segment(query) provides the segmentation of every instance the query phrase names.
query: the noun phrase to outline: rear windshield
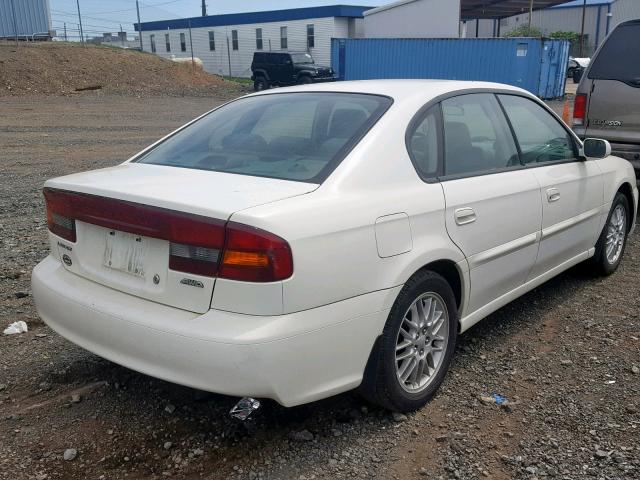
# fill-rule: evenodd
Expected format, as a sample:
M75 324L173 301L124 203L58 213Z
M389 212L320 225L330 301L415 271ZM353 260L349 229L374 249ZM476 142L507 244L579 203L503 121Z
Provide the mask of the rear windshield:
M157 146L136 161L140 163L179 167L317 183L321 183L392 103L390 98L374 95L343 93L284 93L247 97L230 103L210 113Z
M640 22L627 25L619 26L607 40L595 59L588 76L592 79L609 80L617 80L631 85L640 87Z

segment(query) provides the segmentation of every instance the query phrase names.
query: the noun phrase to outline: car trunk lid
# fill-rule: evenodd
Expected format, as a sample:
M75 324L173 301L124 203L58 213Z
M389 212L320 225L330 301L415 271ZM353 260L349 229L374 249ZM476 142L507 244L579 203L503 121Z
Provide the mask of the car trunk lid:
M586 134L587 137L601 138L618 143L640 144L640 103L640 70L638 87L633 87L619 81L598 79L593 81L592 92L590 96Z
M52 252L59 257L67 270L108 287L164 304L200 313L208 311L215 283L215 269L208 268L217 262L224 246L225 224L231 215L240 210L311 192L317 188L315 184L163 166L136 164L124 164L115 167L67 176L48 181L45 186L48 208Z

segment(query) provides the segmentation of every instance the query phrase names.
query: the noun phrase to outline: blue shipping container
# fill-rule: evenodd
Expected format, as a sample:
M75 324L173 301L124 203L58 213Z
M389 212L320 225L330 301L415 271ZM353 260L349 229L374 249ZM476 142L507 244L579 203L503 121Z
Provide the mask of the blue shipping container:
M557 98L564 95L569 52L569 42L565 40L555 40L527 38L443 39L332 39L332 66L342 80L414 78L490 81L518 86L544 99Z

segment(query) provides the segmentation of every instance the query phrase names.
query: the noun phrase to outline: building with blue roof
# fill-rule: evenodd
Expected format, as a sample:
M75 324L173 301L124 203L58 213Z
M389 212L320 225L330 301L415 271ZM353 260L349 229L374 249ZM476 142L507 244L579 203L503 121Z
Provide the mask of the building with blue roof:
M587 0L585 20L585 41L584 56L592 56L597 48L617 24L627 21L640 18L640 0ZM582 22L582 12L584 0L576 0L541 10L533 11L532 26L538 28L546 35L559 31L581 32ZM510 31L522 25L528 25L529 19L528 11L523 13L495 21L473 20L467 22L468 37L486 37L503 36ZM576 57L579 53L579 47L575 46L572 53Z
M371 7L344 5L326 6L206 16L149 22L145 22L135 26L136 31L141 31L143 50L164 57L191 58L192 54L201 60L206 71L220 75L238 77L250 77L253 54L257 51L306 51L312 54L318 64L330 65L331 56L331 38L355 38L363 35L363 13Z

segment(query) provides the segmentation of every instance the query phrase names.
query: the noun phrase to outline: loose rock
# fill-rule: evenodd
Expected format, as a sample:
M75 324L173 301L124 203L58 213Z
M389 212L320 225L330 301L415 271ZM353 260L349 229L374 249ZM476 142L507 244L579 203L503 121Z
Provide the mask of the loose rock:
M406 415L398 412L393 412L392 415L393 420L396 422L403 422L407 420L408 418Z
M289 438L295 441L304 442L309 442L313 440L314 439L314 435L310 432L307 430L303 430L301 431L296 431L290 432L289 437Z
M73 448L69 448L64 451L63 458L66 461L73 461L77 456L77 450Z

